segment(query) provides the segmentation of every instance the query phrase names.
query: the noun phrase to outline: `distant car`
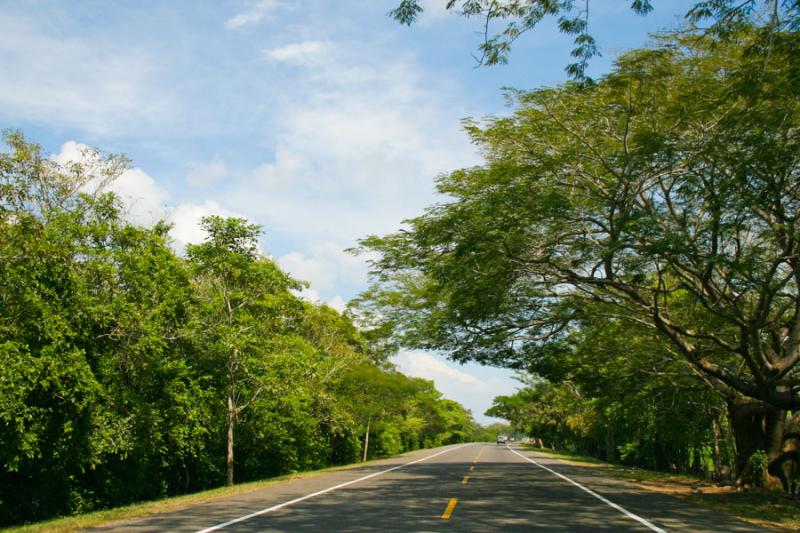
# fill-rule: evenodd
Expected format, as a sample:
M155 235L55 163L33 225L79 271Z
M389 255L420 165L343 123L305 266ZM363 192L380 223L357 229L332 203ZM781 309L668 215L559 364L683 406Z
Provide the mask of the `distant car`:
M507 436L501 435L497 437L497 441L496 441L498 445L503 445L507 444L508 440Z

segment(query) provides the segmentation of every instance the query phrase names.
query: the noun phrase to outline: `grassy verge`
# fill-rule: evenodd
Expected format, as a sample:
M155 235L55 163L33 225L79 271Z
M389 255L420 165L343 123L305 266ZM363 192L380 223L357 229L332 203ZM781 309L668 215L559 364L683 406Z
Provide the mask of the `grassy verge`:
M737 492L731 487L719 487L708 481L688 475L682 475L621 466L607 463L594 458L532 447L528 447L530 450L571 463L603 468L603 474L612 477L627 479L639 483L641 487L650 490L675 494L689 501L733 516L739 519L764 527L778 528L782 530L800 530L800 501L793 501L781 493L762 490L755 490L747 492Z
M223 487L181 496L146 502L74 516L59 518L33 524L2 529L3 533L67 533L108 524L114 522L141 518L228 496L245 493L261 489L272 485L290 480L311 477L325 473L355 468L369 464L374 461L369 461L365 463L359 463L285 475L260 481L239 484L229 487Z
M741 519L761 526L776 527L785 530L800 530L800 506L798 501L793 501L779 493L764 491L752 491L748 493L740 493L731 491L717 494L697 494L691 497L691 500L713 509L726 512Z

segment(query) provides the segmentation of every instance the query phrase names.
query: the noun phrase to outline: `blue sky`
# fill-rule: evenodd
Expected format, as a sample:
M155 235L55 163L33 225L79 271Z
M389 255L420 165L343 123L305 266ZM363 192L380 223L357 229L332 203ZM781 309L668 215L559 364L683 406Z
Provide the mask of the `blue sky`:
M205 214L240 215L264 226L263 248L291 273L312 283L306 296L339 308L366 286L366 266L343 251L365 234L391 232L434 201L433 178L443 172L481 162L459 127L461 118L507 113L501 87L528 89L563 82L572 42L549 22L517 41L508 66L477 68L471 55L480 40L478 23L443 11L444 0L427 0L421 21L409 29L385 17L398 0L80 1L0 1L0 127L18 129L62 160L78 158L83 144L130 156L134 166L112 187L127 200L130 219L145 224L164 217L174 224L175 247L203 238L196 221ZM493 396L512 393L516 386L509 371L472 365L459 366L435 354L405 351L395 359L402 371L432 379L444 394L467 405L481 422ZM669 0L655 2L656 11L644 18L631 14L626 1L593 0L590 26L604 55L592 62L591 75L602 75L621 51L644 44L649 32L675 25L689 3Z

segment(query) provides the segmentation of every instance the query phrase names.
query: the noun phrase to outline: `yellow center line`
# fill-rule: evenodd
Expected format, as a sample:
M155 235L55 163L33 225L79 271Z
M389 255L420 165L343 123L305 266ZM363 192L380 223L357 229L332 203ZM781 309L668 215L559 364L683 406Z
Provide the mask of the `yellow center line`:
M456 505L458 500L455 498L451 498L444 512L441 516L442 519L448 520L450 517Z
M469 479L469 476L464 476L461 483L463 484L467 484Z
M480 457L485 449L486 448L481 448L478 454L473 461L473 464L477 464L480 458Z

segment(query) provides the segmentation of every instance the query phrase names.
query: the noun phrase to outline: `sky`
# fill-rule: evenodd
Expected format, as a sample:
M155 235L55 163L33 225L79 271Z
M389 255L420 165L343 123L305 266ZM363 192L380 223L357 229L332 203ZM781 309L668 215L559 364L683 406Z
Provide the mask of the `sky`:
M572 40L558 33L552 20L521 38L515 45L508 66L477 67L473 56L480 39L480 23L445 11L446 0L424 0L425 12L413 27L402 26L385 16L400 0L142 0L24 1L0 0L0 129L18 129L60 161L79 160L85 146L129 156L133 166L111 186L126 202L128 218L140 225L168 219L176 250L204 238L197 221L204 215L241 216L264 226L262 248L293 276L311 282L303 297L341 309L367 285L366 262L345 252L364 235L390 233L437 200L433 180L442 173L482 163L480 157L461 129L461 119L508 114L503 88L532 89L564 82ZM479 423L496 421L483 415L495 395L512 394L518 385L509 370L453 363L440 354L405 349L393 359L401 372L433 380L441 392L471 409ZM592 0L590 26L604 56L593 60L589 73L596 78L609 70L617 54L645 43L649 32L675 26L689 3L676 0L658 0L653 13L644 18L632 14L626 1Z

